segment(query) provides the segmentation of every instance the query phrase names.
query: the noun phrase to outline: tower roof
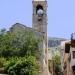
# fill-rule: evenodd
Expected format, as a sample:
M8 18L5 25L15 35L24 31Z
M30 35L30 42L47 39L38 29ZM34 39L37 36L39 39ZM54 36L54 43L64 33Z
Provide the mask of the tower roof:
M47 1L45 0L32 0L35 1Z

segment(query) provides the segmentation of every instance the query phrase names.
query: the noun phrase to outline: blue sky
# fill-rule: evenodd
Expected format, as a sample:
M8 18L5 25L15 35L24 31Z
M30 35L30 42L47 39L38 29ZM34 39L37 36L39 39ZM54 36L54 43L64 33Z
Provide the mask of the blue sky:
M75 0L48 0L48 36L53 37L69 38L70 38L70 34L73 32L75 32ZM1 28L5 28L7 29L13 25L14 24L18 22L23 24L29 27L32 27L32 0L0 0L0 30Z

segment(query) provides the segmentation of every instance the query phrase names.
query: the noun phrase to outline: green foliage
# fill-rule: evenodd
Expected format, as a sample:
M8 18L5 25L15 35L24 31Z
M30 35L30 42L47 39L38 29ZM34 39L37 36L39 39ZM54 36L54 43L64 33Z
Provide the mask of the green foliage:
M41 54L41 50L42 51L39 47L40 42L41 44L42 38L36 35L35 34L32 30L30 31L23 31L22 33L20 32L21 33L9 32L1 31L0 34L1 34L0 37L0 67L4 67L5 71L5 73L9 74L10 75L38 75L39 69L36 59L37 58L39 58Z
M0 56L2 56L6 58L14 56L22 56L22 57L26 55L32 55L37 57L37 58L41 55L38 55L42 52L41 51L39 47L39 43L41 42L41 38L35 35L33 31L25 31L25 32L20 34L18 33L19 34L15 33L9 32L5 34L3 34L5 35L1 37L0 42Z
M1 58L2 56L7 58L8 57L13 56L16 52L16 51L20 49L16 46L15 46L14 42L16 41L17 43L15 44L19 44L18 43L16 39L16 37L14 33L9 33L11 32L7 33L3 36L2 37L0 40L0 54Z
M37 36L34 33L32 30L30 33L29 31L25 31L26 33L25 32L23 37L25 37L25 38L23 38L24 39L25 39L23 42L25 43L23 44L22 50L20 51L20 53L23 53L21 55L32 55L37 57L40 56L39 54L40 54L41 50L39 49L39 44L41 42L41 38ZM22 37L21 38L22 39ZM24 53L24 54L23 54Z
M6 33L6 29L1 29L0 32L0 37L4 35Z
M18 57L14 58L11 59L5 63L5 72L9 74L10 75L39 75L38 71L39 73L39 68L37 64L36 58L32 56L27 56L29 57L22 57L16 58Z
M53 59L54 59L55 66L56 65L61 65L60 55L59 57L59 55L55 55Z
M61 71L61 59L59 55L55 55L53 58L55 67L55 71L56 75L60 75Z
M4 62L6 62L6 59L2 57L0 59L0 68L4 67Z

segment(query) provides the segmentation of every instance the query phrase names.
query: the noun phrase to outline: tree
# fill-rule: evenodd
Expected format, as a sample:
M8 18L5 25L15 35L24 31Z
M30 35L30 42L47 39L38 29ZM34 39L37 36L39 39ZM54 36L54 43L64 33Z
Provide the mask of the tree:
M16 51L20 48L18 47L17 47L14 42L17 42L16 44L18 44L17 39L16 41L16 37L14 33L9 33L11 32L5 34L1 37L0 42L0 54L1 58L2 56L7 58L8 57L13 56L15 51Z
M6 29L4 28L0 30L0 36L4 35L6 33Z
M7 67L6 66L10 68L4 70L11 75L21 75L22 72L22 75L38 75L38 70L36 66L34 65L34 61L33 61L35 57L35 64L37 65L36 57L37 58L39 58L41 54L41 50L42 51L39 47L39 45L42 41L42 40L41 36L36 35L36 34L35 32L31 30L31 31L26 30L24 31L19 33L11 32L5 32L5 35L4 32L0 38L0 57L1 57L5 58L2 60L5 61L6 64L8 61L8 65L4 64L6 65L3 67ZM14 57L18 58L14 61L15 60L11 58L16 58ZM24 58L28 61L25 62L24 60L23 62ZM1 64L2 67L4 63L1 62L2 66ZM16 68L17 74L15 71ZM27 58L30 57L30 59ZM26 65L28 66L25 66ZM14 73L16 74L13 74Z
M0 40L0 56L9 57L15 56L19 56L32 55L37 57L41 55L39 55L41 52L41 48L40 50L39 45L41 41L40 37L36 36L34 32L32 31L26 31L22 33L18 33L8 32L5 34L4 33Z

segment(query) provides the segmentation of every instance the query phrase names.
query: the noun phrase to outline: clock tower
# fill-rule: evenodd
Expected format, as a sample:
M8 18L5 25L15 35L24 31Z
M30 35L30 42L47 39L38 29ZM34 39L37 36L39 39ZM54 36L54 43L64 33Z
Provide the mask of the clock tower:
M31 20L33 20L32 24L33 22L32 27L33 29L37 31L42 33L43 37L43 57L40 59L43 61L40 62L42 69L41 67L42 71L41 69L41 75L48 75L48 46L47 33L47 1L45 0L33 0L32 4L33 2L33 19Z

